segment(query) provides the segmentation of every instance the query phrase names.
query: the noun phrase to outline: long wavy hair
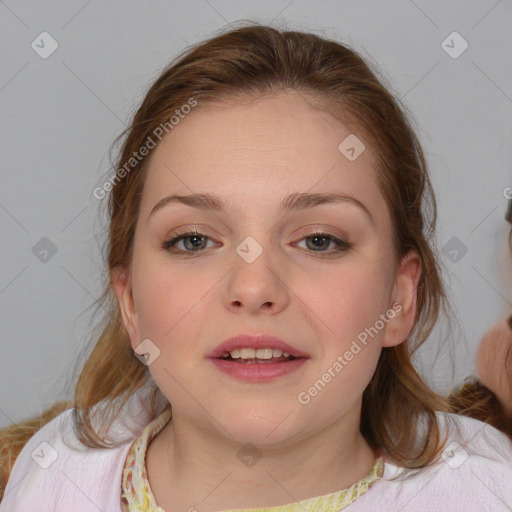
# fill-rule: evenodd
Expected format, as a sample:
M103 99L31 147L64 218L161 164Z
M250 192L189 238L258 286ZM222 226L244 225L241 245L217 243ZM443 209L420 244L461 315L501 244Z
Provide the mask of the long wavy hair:
M87 447L113 447L119 443L114 439L107 439L91 419L100 402L109 413L103 420L107 429L119 416L128 399L145 385L153 390L150 408L155 418L164 399L151 378L148 368L134 355L112 286L111 271L119 267L129 267L133 253L134 233L149 155L130 161L162 125L170 128L169 119L193 98L199 106L235 98L251 98L282 91L306 92L318 108L327 111L360 136L375 154L375 169L380 190L390 212L394 230L393 245L397 261L412 248L418 253L423 269L418 287L416 323L408 339L397 346L383 348L374 374L363 394L360 429L369 445L399 466L412 469L425 467L437 459L445 443L436 411L449 412L453 410L447 400L429 387L413 366L412 357L429 336L441 312L449 314L451 307L446 296L435 246L436 204L422 148L409 120L407 110L379 79L368 63L354 50L336 41L310 33L275 28L252 22L220 33L186 50L167 66L150 87L127 129L115 140L123 142L113 165L117 178L108 194L108 236L106 240L106 277L104 290L98 302L105 314L94 332L94 345L78 374L73 400L54 409L45 421L72 406L76 436ZM32 420L4 431L0 454L9 467L24 443L43 423ZM10 443L23 428L25 433L17 444ZM425 425L423 430L417 429L420 421Z

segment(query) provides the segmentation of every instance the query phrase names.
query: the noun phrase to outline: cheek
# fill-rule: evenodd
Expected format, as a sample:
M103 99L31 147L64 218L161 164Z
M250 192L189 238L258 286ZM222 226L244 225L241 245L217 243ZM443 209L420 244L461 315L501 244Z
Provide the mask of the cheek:
M189 271L185 267L171 266L161 254L141 251L138 255L134 255L132 271L135 307L138 315L140 334L143 337L153 338L162 342L168 337L172 337L174 333L180 329L180 319L190 322L189 318L194 316L195 308L200 309L201 300L213 284L208 284L211 280L199 272Z
M307 306L322 320L324 324L321 330L325 332L327 339L333 339L340 350L366 328L373 326L378 319L380 314L384 314L389 306L389 299L390 285L381 278L386 274L386 269L380 264L362 260L357 262L354 258L353 262L347 262L340 265L336 271L328 270L311 276L302 283L303 290L299 295Z

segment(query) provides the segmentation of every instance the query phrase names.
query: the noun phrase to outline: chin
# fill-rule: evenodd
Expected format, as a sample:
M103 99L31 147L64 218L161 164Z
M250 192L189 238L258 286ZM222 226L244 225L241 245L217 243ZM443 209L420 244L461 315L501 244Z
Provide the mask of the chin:
M289 442L290 438L296 435L297 424L293 412L291 415L292 408L286 408L282 404L278 407L274 408L266 407L236 408L228 413L216 416L219 422L229 433L228 438L241 444L250 443L257 445L269 447Z

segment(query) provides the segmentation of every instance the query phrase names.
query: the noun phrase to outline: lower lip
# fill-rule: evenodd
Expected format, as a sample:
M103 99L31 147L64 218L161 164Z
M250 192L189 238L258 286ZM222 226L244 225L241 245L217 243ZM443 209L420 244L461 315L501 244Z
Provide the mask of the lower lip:
M240 363L214 358L210 358L213 364L221 371L237 379L248 382L264 382L276 379L288 375L302 366L305 362L307 358L299 358L289 361L273 363Z

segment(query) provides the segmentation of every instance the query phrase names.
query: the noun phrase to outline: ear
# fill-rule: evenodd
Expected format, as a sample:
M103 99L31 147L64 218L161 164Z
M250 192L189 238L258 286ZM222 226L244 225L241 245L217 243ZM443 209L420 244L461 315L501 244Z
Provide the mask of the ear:
M138 335L139 331L138 318L135 308L131 279L131 273L129 268L117 267L111 271L111 281L118 300L124 325L130 337L132 347L138 346Z
M390 311L394 311L397 313L388 322L382 344L383 347L389 347L398 345L407 339L414 327L416 318L416 305L418 285L421 276L422 270L421 260L416 251L412 250L402 257L397 273L396 281L395 281L391 298Z

